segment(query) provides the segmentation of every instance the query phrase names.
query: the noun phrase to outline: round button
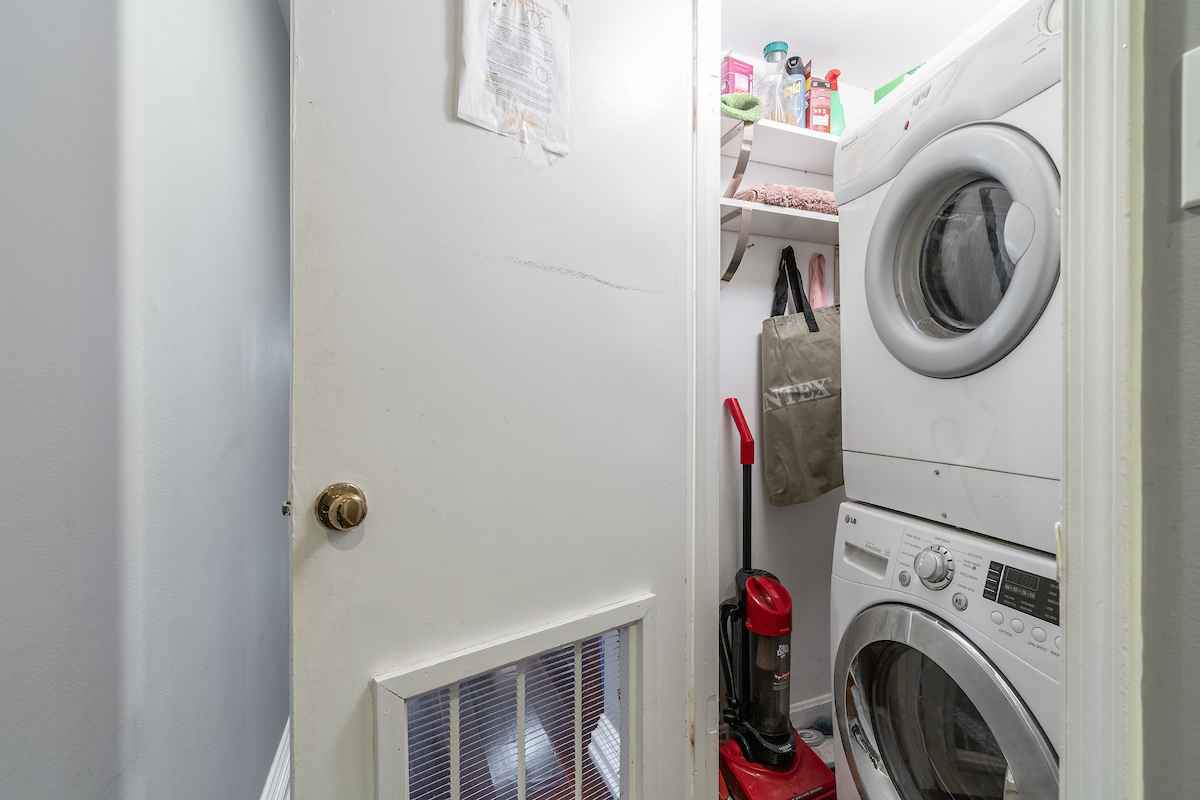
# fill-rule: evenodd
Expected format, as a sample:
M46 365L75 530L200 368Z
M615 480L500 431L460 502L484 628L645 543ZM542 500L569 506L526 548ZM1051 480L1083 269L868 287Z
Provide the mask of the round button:
M1004 617L1002 613L998 611L993 611L991 614L991 618L994 623L998 625L1002 624L1004 621Z
M945 558L940 552L928 550L921 553L916 560L915 568L919 577L928 582L937 582L942 580L946 574Z
M953 604L956 609L961 611L966 609L968 606L968 599L963 593L956 593L952 599Z
M907 571L903 571L899 574L898 578L901 585L907 587L911 581L911 577Z
M1056 649L1061 651L1062 648L1061 637L1056 637L1054 642Z
M1010 623L1010 626L1013 631L1017 633L1020 633L1024 631L1024 626L1023 622L1019 619L1013 618Z
M1045 630L1039 627L1034 627L1031 632L1032 638L1038 642L1045 642L1047 638Z
M939 545L929 546L915 557L913 565L914 570L924 586L935 591L943 590L951 583L954 575L954 563L953 558L949 550Z

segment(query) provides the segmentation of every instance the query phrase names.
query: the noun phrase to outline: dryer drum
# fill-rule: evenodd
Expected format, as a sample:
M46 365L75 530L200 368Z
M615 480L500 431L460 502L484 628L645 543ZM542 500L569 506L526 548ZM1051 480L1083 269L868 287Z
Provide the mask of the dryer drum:
M929 613L901 604L884 604L867 609L850 623L839 646L834 667L834 701L840 740L861 800L887 800L958 797L986 800L1055 800L1058 796L1058 760L1050 742L1027 707L993 663L957 630Z
M957 378L986 369L1011 352L1037 323L1057 284L1060 258L1059 176L1050 158L1036 142L1014 129L994 123L962 127L934 140L909 161L887 190L869 240L864 273L867 305L876 332L892 355L914 372L937 378Z

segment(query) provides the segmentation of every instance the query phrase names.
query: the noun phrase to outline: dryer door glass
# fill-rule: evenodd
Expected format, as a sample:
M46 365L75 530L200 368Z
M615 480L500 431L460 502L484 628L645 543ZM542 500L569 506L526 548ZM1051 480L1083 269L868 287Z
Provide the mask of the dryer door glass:
M915 372L935 378L959 378L987 369L1016 348L1034 327L1051 300L1058 279L1060 239L1059 178L1053 162L1038 144L1014 129L996 125L971 125L943 135L915 154L894 179L875 214L865 256L863 285L869 317L881 342L898 361Z
M919 254L917 276L922 296L931 321L941 328L925 331L939 337L971 332L985 321L997 307L1012 281L1015 265L1005 246L1005 220L1012 203L1011 195L999 182L992 180L977 180L955 191L941 206L927 229Z
M995 736L978 710L965 693L936 662L918 651L902 645L892 645L882 656L875 672L872 708L881 751L891 773L917 797L941 800L952 798L964 800L1007 800L1015 787L1007 760Z

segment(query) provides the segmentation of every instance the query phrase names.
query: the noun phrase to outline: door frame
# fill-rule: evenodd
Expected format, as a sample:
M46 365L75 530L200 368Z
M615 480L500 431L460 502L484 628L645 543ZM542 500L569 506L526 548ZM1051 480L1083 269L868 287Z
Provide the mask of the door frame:
M1143 0L1064 0L1064 148L1063 221L1064 339L1064 442L1063 513L1059 536L1059 573L1064 586L1064 651L1061 700L1062 738L1060 798L1142 798L1142 612L1141 387L1142 163Z
M687 572L690 578L688 626L689 686L687 715L692 757L689 797L707 799L717 795L719 731L717 618L719 597L719 454L722 405L720 395L720 130L720 46L721 0L693 0L693 61L691 73L694 97L692 127L693 182L691 192L693 228L689 294L691 394L689 398L689 540Z
M1064 0L1064 163L1063 198L1064 370L1063 513L1059 532L1058 567L1065 594L1060 797L1139 800L1142 796L1141 475L1141 288L1143 0ZM715 616L718 533L719 335L718 111L719 0L694 0L694 246L692 275L692 514L688 573L692 576L690 637L694 797L712 796L716 783L717 699Z

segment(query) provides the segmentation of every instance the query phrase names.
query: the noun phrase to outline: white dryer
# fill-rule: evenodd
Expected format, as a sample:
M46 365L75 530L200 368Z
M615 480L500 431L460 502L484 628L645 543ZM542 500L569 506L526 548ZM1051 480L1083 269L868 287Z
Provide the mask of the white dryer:
M842 505L835 547L831 615L837 794L840 800L908 800L957 797L981 800L1058 800L1060 626L1055 561L1043 554L929 522L852 503Z
M1056 0L1025 0L1004 4L925 65L843 138L836 155L834 181L840 216L845 480L849 497L1054 553L1060 501L1062 342L1059 282L1062 127L1060 3Z

